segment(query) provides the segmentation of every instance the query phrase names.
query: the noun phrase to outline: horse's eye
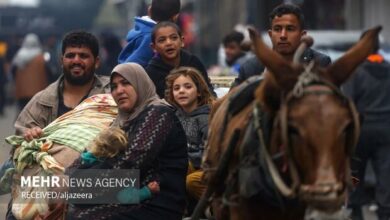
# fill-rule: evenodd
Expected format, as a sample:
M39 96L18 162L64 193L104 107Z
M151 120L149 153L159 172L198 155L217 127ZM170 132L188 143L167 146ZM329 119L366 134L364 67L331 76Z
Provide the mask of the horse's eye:
M295 126L289 125L288 126L288 133L291 135L299 136L300 134L299 130Z
M345 135L349 133L353 128L353 123L351 122L346 125L345 126L343 130L342 135Z

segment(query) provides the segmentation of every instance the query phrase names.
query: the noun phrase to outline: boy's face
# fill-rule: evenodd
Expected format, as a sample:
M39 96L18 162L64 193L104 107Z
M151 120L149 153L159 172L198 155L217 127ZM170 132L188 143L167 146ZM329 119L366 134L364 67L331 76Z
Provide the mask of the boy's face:
M161 58L165 61L173 61L179 59L180 49L184 46L182 37L179 35L175 28L167 26L168 27L162 27L157 30L155 36L155 40L152 44L152 49L153 47L154 52L160 54Z
M242 52L240 45L236 42L230 42L226 44L224 48L225 52L226 60L228 62L232 62L240 56Z
M272 22L271 30L268 31L274 50L283 56L283 55L288 56L294 54L300 43L301 37L306 34L306 31L302 30L298 18L293 14L285 14L279 17L275 16Z

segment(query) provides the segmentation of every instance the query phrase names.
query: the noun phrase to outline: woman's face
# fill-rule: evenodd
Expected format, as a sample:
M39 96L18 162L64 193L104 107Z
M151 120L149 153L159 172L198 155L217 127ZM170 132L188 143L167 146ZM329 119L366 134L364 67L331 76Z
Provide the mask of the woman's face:
M173 97L177 104L180 105L183 110L187 112L191 112L197 108L198 106L198 98L199 94L196 86L192 79L188 76L181 75L175 80L174 80L172 88L173 88Z
M120 111L126 112L130 112L134 107L136 103L138 97L136 92L133 86L124 78L118 74L114 74L112 78L111 87L111 93L114 99L117 104Z

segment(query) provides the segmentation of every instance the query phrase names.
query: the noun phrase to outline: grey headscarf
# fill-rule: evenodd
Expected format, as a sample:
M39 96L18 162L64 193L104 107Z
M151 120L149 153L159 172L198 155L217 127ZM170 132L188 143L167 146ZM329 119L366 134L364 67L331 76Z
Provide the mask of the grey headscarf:
M123 63L115 66L111 73L111 77L110 81L112 82L112 78L113 74L118 74L124 78L133 86L138 97L134 107L130 112L123 112L119 110L118 115L112 126L124 126L125 122L130 121L137 117L144 109L150 105L169 105L165 100L160 99L156 92L156 89L154 84L145 71L142 66L136 63Z
M13 59L12 64L19 68L22 68L26 66L30 61L34 59L37 55L42 54L42 50L40 42L38 36L35 34L31 33L26 35L24 39L21 47L18 51Z

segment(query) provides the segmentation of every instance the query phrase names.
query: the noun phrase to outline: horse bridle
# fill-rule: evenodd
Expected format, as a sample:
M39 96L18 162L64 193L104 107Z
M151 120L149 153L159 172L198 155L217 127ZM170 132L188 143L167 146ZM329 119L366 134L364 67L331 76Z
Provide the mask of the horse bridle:
M350 99L343 95L339 88L311 71L310 65L299 77L294 89L288 93L286 97L282 102L279 114L275 120L278 120L280 124L282 144L286 149L287 158L292 182L289 188L281 179L281 177L274 178L275 184L282 194L287 197L294 197L300 184L300 180L296 166L292 156L292 147L290 143L288 129L288 120L289 104L295 99L301 98L306 95L317 95L326 94L335 95L341 99L347 106L352 117L352 130L347 133L347 142L346 146L347 154L351 156L357 143L360 131L359 117L354 104ZM313 91L307 90L308 87L314 85L323 85L331 89L317 90ZM348 165L345 175L345 183L349 186L351 185L350 170Z

